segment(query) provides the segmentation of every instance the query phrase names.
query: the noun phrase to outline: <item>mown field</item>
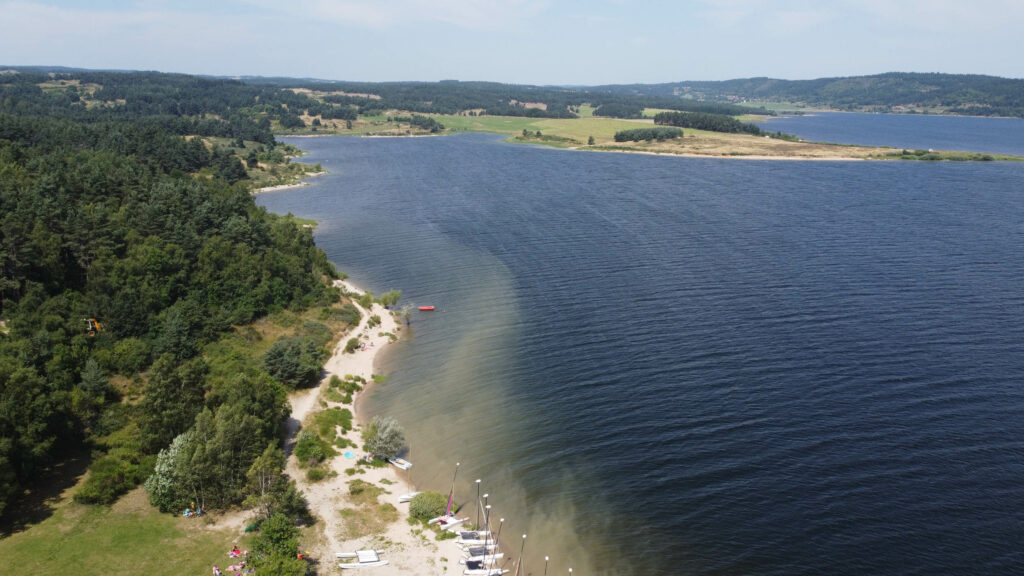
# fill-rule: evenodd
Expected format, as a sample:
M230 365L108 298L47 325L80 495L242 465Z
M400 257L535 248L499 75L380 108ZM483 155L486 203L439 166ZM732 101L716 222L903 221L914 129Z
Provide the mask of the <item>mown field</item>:
M209 574L214 563L223 569L231 563L227 553L235 542L242 548L247 542L238 540L238 530L214 528L208 520L182 518L160 513L148 504L146 493L139 487L110 507L75 504L69 497L62 498L50 517L31 527L0 539L0 556L3 560L2 573L9 576L33 576L48 575L71 576L136 576L178 576L188 574Z

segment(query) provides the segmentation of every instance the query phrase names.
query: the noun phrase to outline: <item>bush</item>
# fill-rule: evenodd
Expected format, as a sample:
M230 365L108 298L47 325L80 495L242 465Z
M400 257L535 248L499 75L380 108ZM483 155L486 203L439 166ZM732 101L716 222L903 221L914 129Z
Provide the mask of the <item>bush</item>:
M376 416L363 432L366 450L372 454L384 459L391 458L397 455L406 445L403 430L393 418Z
M421 521L426 521L442 515L445 511L447 505L447 501L446 497L435 491L424 491L414 497L410 502L409 512L411 517Z
M92 463L89 468L90 474L87 480L74 495L74 500L81 503L96 504L111 504L121 495L135 487L140 480L138 466L114 456L105 456Z
M146 343L137 338L125 338L116 343L114 347L114 362L118 372L127 376L140 371L149 365L150 357L150 351Z
M398 290L389 290L381 295L379 299L380 303L387 308L389 308L397 303L401 296L402 292Z
M308 430L304 430L300 434L294 449L294 454L302 465L314 465L323 461L330 455L334 455L335 451L315 433Z
M282 338L275 342L264 356L263 361L265 368L270 375L290 389L314 386L319 381L324 353L314 341L297 338Z
M326 472L323 468L319 467L313 467L308 470L306 475L307 479L311 482L317 482L321 480L327 476Z
M358 338L350 338L347 342L345 348L345 353L352 353L358 349L361 344Z

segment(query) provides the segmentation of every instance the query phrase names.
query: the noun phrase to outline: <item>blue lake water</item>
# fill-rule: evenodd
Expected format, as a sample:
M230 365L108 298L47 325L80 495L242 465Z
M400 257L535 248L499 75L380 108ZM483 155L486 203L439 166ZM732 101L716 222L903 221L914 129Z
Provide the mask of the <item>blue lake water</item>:
M419 485L446 492L455 460L460 462L458 493L472 519L478 477L514 557L526 532L526 572L540 575L548 554L551 573L600 574L1018 574L1024 567L1024 168L1014 163L789 162L678 158L562 151L504 143L489 134L412 139L293 139L331 172L308 187L261 195L257 201L272 211L319 219L316 241L355 282L377 292L401 288L405 303L437 306L434 314L417 313L405 339L389 348L389 380L375 388L363 407L399 418L411 440L412 477Z
M793 134L809 141L882 146L889 146L895 148L949 150L1024 155L1024 118L990 118L896 114L816 113L806 115L773 118L759 124L763 129Z

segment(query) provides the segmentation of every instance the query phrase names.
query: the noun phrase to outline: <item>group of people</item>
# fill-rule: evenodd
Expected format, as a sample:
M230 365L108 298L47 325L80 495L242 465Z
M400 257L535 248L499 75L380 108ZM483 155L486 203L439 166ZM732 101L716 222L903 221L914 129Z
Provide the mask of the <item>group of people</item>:
M232 573L236 576L241 576L245 574L251 574L255 572L255 568L248 568L246 560L242 559L236 564L228 566L226 570L228 574ZM248 558L249 551L240 551L236 544L228 554L229 558ZM224 574L217 565L213 565L213 576L224 576Z
M183 513L183 517L191 518L194 517L198 517L203 515L202 509L197 507L194 502L191 502L189 507L187 507Z

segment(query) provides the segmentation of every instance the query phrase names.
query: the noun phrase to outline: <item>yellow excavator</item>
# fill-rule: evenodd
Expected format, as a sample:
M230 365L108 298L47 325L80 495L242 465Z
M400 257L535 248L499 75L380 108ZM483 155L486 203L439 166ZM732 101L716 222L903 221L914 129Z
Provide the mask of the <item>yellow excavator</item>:
M87 318L83 320L88 324L87 332L90 337L95 336L99 332L103 330L101 325L96 318Z

